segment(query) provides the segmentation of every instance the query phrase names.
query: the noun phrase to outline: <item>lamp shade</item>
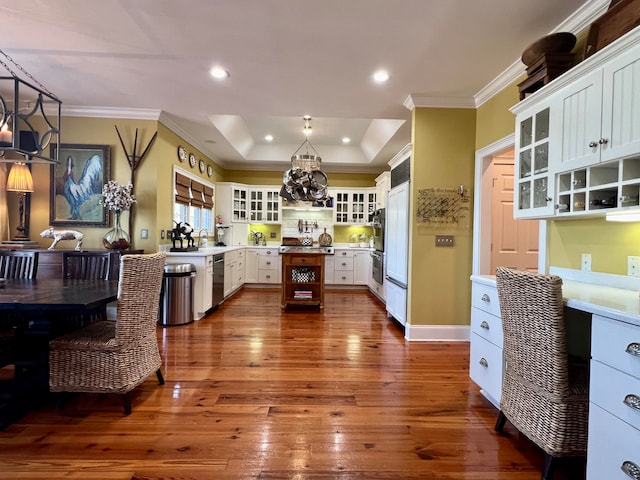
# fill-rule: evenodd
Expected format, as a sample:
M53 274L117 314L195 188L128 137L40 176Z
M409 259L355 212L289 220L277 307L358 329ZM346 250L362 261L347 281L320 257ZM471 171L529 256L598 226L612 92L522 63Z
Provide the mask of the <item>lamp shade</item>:
M6 188L7 191L20 192L34 192L33 179L31 173L26 164L22 163L15 163L12 167L9 173Z

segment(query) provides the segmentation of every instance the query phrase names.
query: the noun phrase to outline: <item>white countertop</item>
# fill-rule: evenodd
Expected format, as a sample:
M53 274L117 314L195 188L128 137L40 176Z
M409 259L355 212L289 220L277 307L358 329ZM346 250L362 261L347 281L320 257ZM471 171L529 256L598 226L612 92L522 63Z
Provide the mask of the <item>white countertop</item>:
M269 249L278 248L281 244L278 242L270 242L266 246L260 245L247 245L243 246L237 245L233 246L217 247L213 246L201 247L196 251L188 252L172 252L167 250L172 246L168 244L160 246L159 251L163 251L164 247L168 256L189 257L198 257L219 254L239 249ZM366 251L374 251L374 248L364 247L349 247L349 244L343 244L337 243L332 245L336 249L342 249Z
M621 288L617 285L632 285L636 282L623 276L611 276L604 274L585 274L581 277L588 281L575 280L582 275L573 271L559 269L551 269L552 273L560 275L563 279L563 296L567 306L572 308L590 313L607 317L640 326L640 289ZM479 283L495 286L495 275L475 275L470 278ZM616 287L603 284L609 280ZM598 283L590 282L594 277L598 279ZM623 277L618 280L614 277Z

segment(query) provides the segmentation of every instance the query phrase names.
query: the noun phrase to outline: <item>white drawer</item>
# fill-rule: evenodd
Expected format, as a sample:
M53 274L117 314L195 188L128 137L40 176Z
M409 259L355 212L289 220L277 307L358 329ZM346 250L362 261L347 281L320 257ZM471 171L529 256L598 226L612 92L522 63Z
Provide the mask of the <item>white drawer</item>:
M353 250L335 250L334 255L339 258L351 258L355 255L354 254Z
M335 258L335 262L334 267L335 271L346 271L350 270L352 271L354 267L354 258L352 257L346 257L344 258Z
M338 271L338 268L334 273L334 284L353 284L354 275L353 271Z
M501 348L503 347L503 332L500 318L485 311L475 307L471 310L471 330L475 333Z
M502 349L472 332L470 346L470 378L498 403L501 397L501 393L503 370L503 360Z
M498 296L496 287L478 283L473 281L472 286L472 306L488 312L500 318L500 310Z
M277 257L265 256L260 256L258 259L259 270L277 270L279 267L279 263Z
M640 429L640 380L601 363L597 361L592 361L590 373L590 401L597 404L612 414L628 423L637 429ZM634 408L626 404L625 401L638 405L638 408Z
M239 258L244 258L245 254L245 249L238 249L240 250L235 250L236 254L236 258L241 259Z
M231 251L227 252L224 253L224 261L225 265L229 265L235 261L236 261L237 257L237 253L236 249Z
M592 316L592 345L591 350L592 358L636 377L640 379L640 327L596 315ZM638 353L636 354L628 353L629 351Z
M640 469L640 432L610 414L591 402L589 407L589 422L587 464L587 480L629 480L635 478L625 474L620 467L626 462L632 462Z
M280 283L279 275L277 270L260 270L258 273L258 283Z
M272 248L266 249L262 248L264 249L257 249L258 253L258 255L263 256L277 257L279 256L279 252L277 248Z

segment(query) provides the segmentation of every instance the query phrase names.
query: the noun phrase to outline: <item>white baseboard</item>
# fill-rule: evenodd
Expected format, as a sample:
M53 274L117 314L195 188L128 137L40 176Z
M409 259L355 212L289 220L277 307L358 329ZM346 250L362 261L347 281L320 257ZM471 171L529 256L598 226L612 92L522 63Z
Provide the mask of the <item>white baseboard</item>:
M451 342L456 341L469 341L470 337L470 326L444 325L405 325L405 338L410 341L447 341Z

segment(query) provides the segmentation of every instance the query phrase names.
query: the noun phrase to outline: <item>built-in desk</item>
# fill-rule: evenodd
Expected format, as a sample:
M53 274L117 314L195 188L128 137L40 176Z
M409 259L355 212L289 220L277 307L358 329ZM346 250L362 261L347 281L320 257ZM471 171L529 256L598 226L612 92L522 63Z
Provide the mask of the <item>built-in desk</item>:
M640 397L640 279L635 278L551 268L549 272L563 277L563 295L567 308L568 342L573 342L577 336L587 339L587 353L591 358L589 429L589 440L587 462L587 480L640 478L633 474L640 466ZM499 407L503 368L501 322L494 276L472 276L472 295L470 377L481 387L483 395Z

